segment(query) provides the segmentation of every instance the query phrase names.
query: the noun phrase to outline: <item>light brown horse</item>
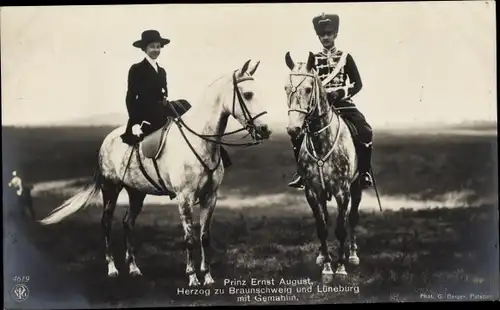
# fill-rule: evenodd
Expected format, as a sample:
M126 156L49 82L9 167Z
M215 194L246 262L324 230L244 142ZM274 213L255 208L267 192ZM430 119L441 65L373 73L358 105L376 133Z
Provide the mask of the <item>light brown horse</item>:
M106 250L105 256L108 263L108 276L118 276L110 246L111 223L119 194L124 187L129 195L130 206L123 221L126 247L126 260L131 275L142 275L135 258L134 246L130 240L136 220L143 207L143 201L147 195L165 196L174 193L177 199L187 252L186 271L190 286L200 286L196 273L193 256L196 237L193 228L193 208L198 200L200 208L201 271L204 275L203 283L206 285L214 283L210 270L210 225L224 173L224 167L221 163L221 146L229 115L234 116L249 133L257 144L271 136L270 128L259 118L263 114L258 95L255 91L253 76L260 62L250 67L250 59L239 69L220 78L210 85L203 99L181 118L177 118L165 139L165 145L157 158L157 166L160 176L169 191L159 189L151 184L144 172L151 176L157 175L152 160L140 153L136 156L131 156L132 147L122 142L120 136L124 131L125 126L115 129L104 140L100 148L97 172L93 186L69 199L40 222L44 224L56 223L81 209L91 201L94 196L102 192L104 205L102 219L102 225Z
M285 87L288 103L288 118L287 132L293 138L304 135L303 141L298 158L298 170L305 182L305 195L316 221L318 236L321 243L316 263L322 267L322 275L327 276L333 274L331 263L332 259L328 251L327 239L330 220L327 208L327 202L333 197L337 203L338 208L335 234L340 244L338 250L338 261L335 273L341 275L347 275L345 267L346 260L345 245L347 234L347 216L350 230L349 262L355 265L359 264L356 241L355 228L359 220L358 210L362 195L362 189L358 178L357 163L357 157L353 139L346 123L330 105L327 100L326 92L317 74L314 55L310 52L307 62L294 63L288 52L285 56L285 63L291 71ZM352 207L348 211L350 201Z

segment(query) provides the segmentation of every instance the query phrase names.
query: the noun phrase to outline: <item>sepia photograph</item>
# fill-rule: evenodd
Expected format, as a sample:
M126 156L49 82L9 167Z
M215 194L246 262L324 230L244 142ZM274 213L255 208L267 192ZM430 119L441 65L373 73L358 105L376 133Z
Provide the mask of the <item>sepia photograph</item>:
M1 68L4 309L74 309L203 306L225 306L411 302L490 301L499 299L496 22L494 1L405 2L250 3L90 5L0 7Z

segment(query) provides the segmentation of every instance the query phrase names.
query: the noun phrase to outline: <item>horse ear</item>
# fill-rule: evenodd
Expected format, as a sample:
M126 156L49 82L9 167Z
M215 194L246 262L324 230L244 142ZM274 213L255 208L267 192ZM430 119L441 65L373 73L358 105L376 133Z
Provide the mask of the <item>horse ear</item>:
M315 69L315 55L311 52L309 52L309 55L306 68L307 68L307 71L311 71L314 67Z
M249 65L249 64L251 60L248 60L243 66L240 71L239 76L242 77L248 69Z
M291 60L290 52L287 52L285 56L285 62L289 69L292 70L295 66L295 65L292 59Z
M253 75L256 71L260 63L260 61L258 61L253 67L249 69L249 73L252 77Z

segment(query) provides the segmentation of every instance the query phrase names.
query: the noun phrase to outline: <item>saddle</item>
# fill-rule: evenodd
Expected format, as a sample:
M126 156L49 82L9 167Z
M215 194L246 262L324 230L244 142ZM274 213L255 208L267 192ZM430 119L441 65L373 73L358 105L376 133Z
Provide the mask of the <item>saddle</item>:
M142 139L141 144L142 152L146 158L152 158L156 159L163 148L165 143L165 137L168 133L171 127L174 118L183 116L187 112L191 109L191 104L187 100L183 99L176 100L170 101L165 101L164 105L167 119L164 125L160 128L149 134Z
M356 144L358 143L357 138L358 140L358 132L355 126L352 121L351 121L346 118L342 117L342 114L341 116L342 118L346 124L349 130L353 140L354 144Z
M146 158L157 159L165 144L166 139L166 135L167 135L173 123L173 118L168 116L166 123L159 129L148 135L144 137L140 144L141 149L143 154Z
M359 143L358 138L359 138L358 134L359 134L357 129L355 125L352 121L345 117L341 110L336 110L336 113L338 113L340 117L345 123L351 135L352 140L354 144L357 155L358 166L359 165L360 155Z
M344 121L348 128L350 132L352 138L355 145L359 142L357 140L358 138L358 132L355 125L352 121L345 117L345 114L342 112L345 110L338 109L334 109L335 113L339 115L342 120Z
M190 110L192 106L187 100L183 99L179 99L174 101L170 101L167 106L168 110L168 115L166 123L159 129L148 135L144 137L141 143L142 152L145 157L151 159L157 159L159 155L163 148L166 141L166 137L173 123L174 117L180 117ZM221 156L222 162L225 168L232 166L232 161L229 156L228 152L221 146Z

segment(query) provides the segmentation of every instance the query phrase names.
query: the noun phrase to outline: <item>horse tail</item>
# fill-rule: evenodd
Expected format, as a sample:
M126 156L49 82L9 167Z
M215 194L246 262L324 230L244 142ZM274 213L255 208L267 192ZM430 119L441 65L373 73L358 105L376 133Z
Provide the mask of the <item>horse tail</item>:
M91 204L98 204L96 197L99 193L102 183L102 175L98 166L93 178L93 183L82 190L67 200L61 205L57 208L52 211L48 216L38 222L42 223L40 224L47 225L57 223L87 206Z

